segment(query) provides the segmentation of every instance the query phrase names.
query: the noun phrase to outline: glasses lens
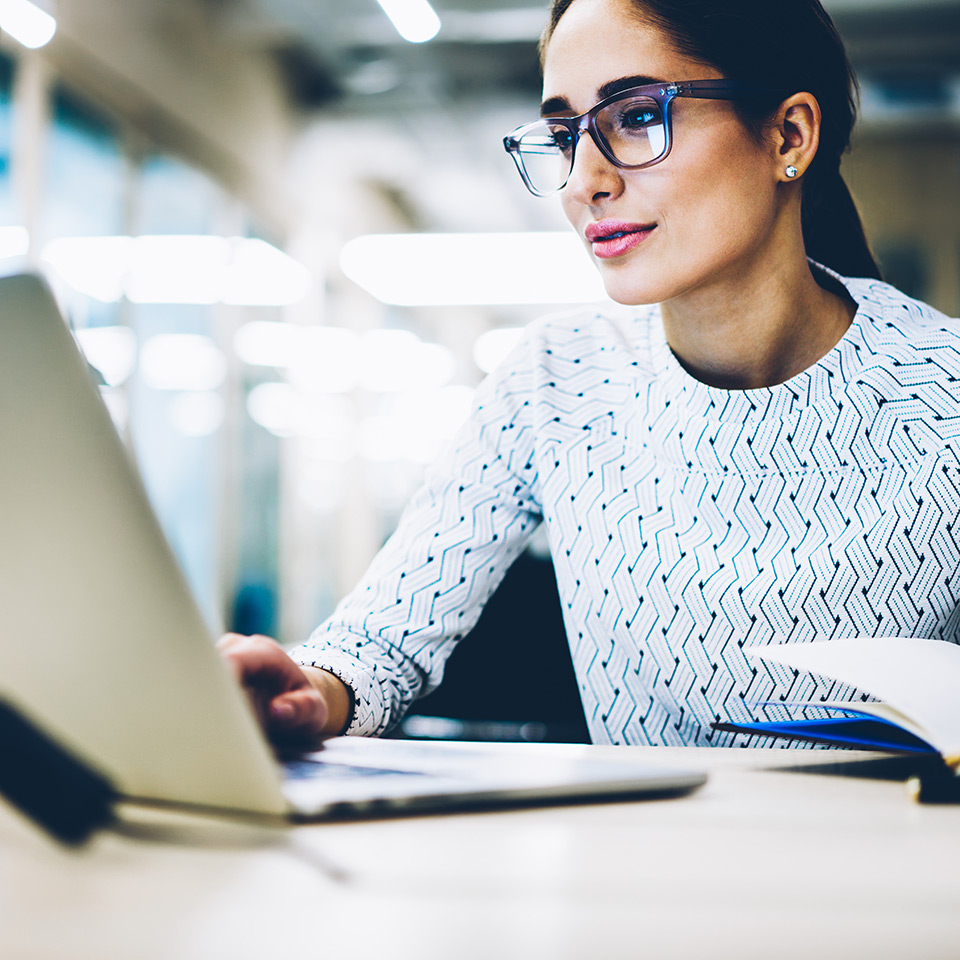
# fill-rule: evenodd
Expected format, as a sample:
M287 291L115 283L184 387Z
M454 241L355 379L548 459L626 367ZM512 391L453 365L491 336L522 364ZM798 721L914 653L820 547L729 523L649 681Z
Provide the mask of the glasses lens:
M516 152L530 183L538 194L550 194L560 189L570 175L574 136L566 127L546 120L527 125L515 134L518 146Z
M658 159L663 155L666 145L665 124L662 110L658 102L646 96L631 96L615 102L603 109L596 117L596 126L618 162L628 166L645 164Z

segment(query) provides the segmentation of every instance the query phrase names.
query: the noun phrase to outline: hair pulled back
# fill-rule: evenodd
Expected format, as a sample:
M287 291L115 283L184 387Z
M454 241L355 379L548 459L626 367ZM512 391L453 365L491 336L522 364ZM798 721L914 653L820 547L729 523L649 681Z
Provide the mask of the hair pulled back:
M823 117L817 154L804 175L801 216L806 255L843 275L880 278L880 271L869 248L856 207L840 172L840 160L848 148L856 116L857 84L840 35L819 0L627 0L640 18L664 30L680 53L715 67L727 78L769 85L795 92L809 92L817 98ZM757 136L779 103L734 102L744 124ZM546 29L540 41L541 59L560 19L575 0L553 0Z

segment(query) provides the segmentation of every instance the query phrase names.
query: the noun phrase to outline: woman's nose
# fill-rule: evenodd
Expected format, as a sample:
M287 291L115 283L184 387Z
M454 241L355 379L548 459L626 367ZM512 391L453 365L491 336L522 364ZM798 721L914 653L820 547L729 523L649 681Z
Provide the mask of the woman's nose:
M620 170L610 162L597 146L592 136L588 133L584 133L579 140L575 154L573 167L564 190L569 198L588 205L602 198L611 198L617 196L623 188L623 180Z

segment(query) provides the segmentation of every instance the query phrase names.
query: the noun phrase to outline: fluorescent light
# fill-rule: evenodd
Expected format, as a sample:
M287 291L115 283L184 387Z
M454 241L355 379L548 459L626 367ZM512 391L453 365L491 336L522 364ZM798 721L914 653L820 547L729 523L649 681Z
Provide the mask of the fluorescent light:
M362 339L360 362L360 385L371 392L393 392L438 388L449 382L454 372L455 362L452 352L440 345L424 343L412 331L383 329L368 332Z
M298 427L300 403L296 390L288 384L276 382L258 384L249 393L246 404L248 413L255 422L277 436L285 437L295 435Z
M358 454L370 462L424 464L433 461L466 418L472 403L473 388L460 385L400 392L385 397L377 406L377 412L357 422L356 406L346 398L307 394L288 383L268 382L256 385L247 396L247 411L252 420L274 435L283 438L295 437L309 442L310 455L315 463L347 462Z
M437 34L441 26L439 18L428 0L378 0L379 4L402 37L409 42L418 43L430 40Z
M309 273L301 263L263 240L234 238L230 241L231 249L223 280L222 300L228 304L249 305L286 305L298 302L308 294L311 280Z
M240 327L234 338L234 349L240 360L250 365L272 367L289 371L289 378L311 392L334 393L346 392L358 386L358 373L360 338L355 332L341 328L318 326L303 326L285 322L265 321L253 321Z
M99 371L107 385L113 387L121 385L131 375L136 362L137 344L135 334L128 326L111 326L84 328L75 331L75 336L89 363Z
M564 232L453 234L388 234L359 236L346 244L341 253L341 267L347 276L384 303L409 306L448 305L587 303L607 300L598 272L593 268L576 234Z
M355 452L356 419L354 406L344 397L307 396L288 383L267 382L256 385L247 396L247 412L255 422L278 437L298 437L310 440L312 456L327 462L345 462L352 458Z
M237 355L242 361L251 365L284 368L291 366L299 354L302 341L302 328L289 323L274 321L254 321L245 324L239 328L234 339L234 348Z
M214 390L223 383L227 370L226 358L209 337L190 334L163 334L150 337L142 346L140 358L140 373L145 383L155 389L170 390Z
M368 461L381 463L404 462L427 464L434 460L465 419L471 406L473 390L467 386L455 385L433 390L412 391L399 394L384 406L382 412L365 418L360 424L358 442L360 455Z
M126 266L130 257L133 241L130 237L115 236L59 238L52 241L44 248L43 259L51 265L64 282L78 292L103 302L116 302L122 297Z
M225 405L223 399L218 393L200 390L175 394L171 399L167 411L170 420L175 430L183 436L194 437L204 437L214 434L221 426L225 417Z
M371 330L361 337L355 332L341 328L317 326L311 327L279 322L255 321L243 325L236 334L233 347L242 362L257 366L268 366L288 371L288 379L302 391L317 394L345 393L359 387L372 392L384 393L437 388L449 383L454 374L456 363L452 352L441 344L423 342L411 331L396 329Z
M133 242L124 285L124 294L133 303L164 303L215 304L222 298L222 280L229 256L229 244L224 238L213 236L139 236Z
M29 233L23 226L0 226L0 259L6 259L25 255L29 249Z
M48 43L56 32L57 24L53 16L27 0L0 0L0 30L7 33L24 46L33 49L41 47Z
M307 393L345 393L357 388L359 381L360 357L360 336L353 331L341 328L317 326L300 328L300 349L287 368L289 380Z
M63 237L49 242L42 256L73 289L104 302L114 302L125 296L134 303L154 303L211 304L219 302L240 305L288 305L303 299L310 287L310 275L303 265L273 246L259 239L202 235Z

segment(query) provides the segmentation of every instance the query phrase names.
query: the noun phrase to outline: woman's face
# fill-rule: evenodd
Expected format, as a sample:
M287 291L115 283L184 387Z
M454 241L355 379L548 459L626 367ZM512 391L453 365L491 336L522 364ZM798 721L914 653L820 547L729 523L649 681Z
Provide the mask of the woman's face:
M570 180L560 195L564 212L585 243L613 300L630 304L662 302L716 288L728 281L740 278L767 258L777 212L777 170L775 150L751 137L728 101L677 98L673 102L673 146L666 160L640 171L617 168L604 158L588 134L580 139ZM577 115L589 110L602 96L600 88L611 81L636 77L636 84L721 77L716 69L678 53L660 28L640 20L628 0L575 0L560 20L546 50L544 65L544 103L550 116Z

